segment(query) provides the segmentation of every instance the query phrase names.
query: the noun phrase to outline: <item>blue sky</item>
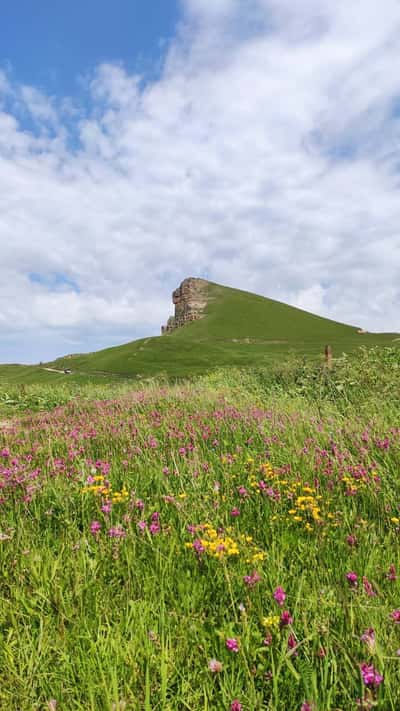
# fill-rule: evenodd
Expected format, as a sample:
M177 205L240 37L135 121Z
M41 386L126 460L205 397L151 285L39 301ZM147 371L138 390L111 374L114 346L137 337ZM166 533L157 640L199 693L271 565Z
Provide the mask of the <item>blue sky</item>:
M0 38L0 362L39 362L69 353L84 352L159 333L171 310L170 292L186 277L207 275L210 280L259 293L368 330L399 331L400 220L400 77L396 70L400 49L400 8L398 0L283 0L157 0L153 2L21 1L2 3Z
M152 77L159 71L160 63L174 34L180 14L179 3L175 0L153 0L149 2L142 0L69 0L14 0L3 0L1 11L0 36L0 66L9 66L19 82L39 87L48 93L64 96L79 92L79 78L92 71L95 66L104 62L123 62L129 71L136 71Z

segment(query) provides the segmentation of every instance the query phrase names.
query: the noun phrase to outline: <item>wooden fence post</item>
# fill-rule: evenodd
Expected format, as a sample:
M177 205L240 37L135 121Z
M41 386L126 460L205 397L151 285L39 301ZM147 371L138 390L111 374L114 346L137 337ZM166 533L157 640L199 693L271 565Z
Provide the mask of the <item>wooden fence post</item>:
M325 364L327 368L331 369L332 367L332 349L330 345L325 345Z

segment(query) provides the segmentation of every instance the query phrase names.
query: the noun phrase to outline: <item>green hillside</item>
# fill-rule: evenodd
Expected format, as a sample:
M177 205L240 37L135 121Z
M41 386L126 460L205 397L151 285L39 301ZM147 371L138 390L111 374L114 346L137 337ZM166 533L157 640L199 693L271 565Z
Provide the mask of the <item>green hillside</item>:
M44 366L55 370L72 369L71 375L50 371L38 366L0 366L0 380L17 382L54 381L67 378L83 382L89 380L103 381L112 378L137 378L163 374L174 377L186 376L204 372L216 366L230 365L243 366L251 365L262 366L283 358L292 353L315 358L321 357L326 343L332 346L334 356L353 351L361 345L400 345L397 334L357 334L358 328L326 319L276 301L239 290L208 282L207 287L208 303L202 318L163 336L147 338L88 354L67 356Z

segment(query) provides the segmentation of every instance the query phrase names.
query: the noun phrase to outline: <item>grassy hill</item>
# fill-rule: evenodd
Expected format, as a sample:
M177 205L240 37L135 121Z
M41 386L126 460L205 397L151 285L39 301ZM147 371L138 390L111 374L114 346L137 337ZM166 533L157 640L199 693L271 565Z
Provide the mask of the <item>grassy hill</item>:
M73 371L67 378L81 382L89 380L102 381L110 379L139 378L163 374L173 377L181 377L205 372L213 367L229 365L242 366L264 366L281 359L292 353L315 358L321 357L325 344L331 344L334 355L353 351L361 345L400 345L397 334L358 334L358 328L333 321L258 295L208 282L207 287L207 305L203 318L163 336L137 340L126 344L87 354L66 356L44 366L0 366L0 382L46 382L66 379L65 374L43 369L46 367L62 371L65 367Z

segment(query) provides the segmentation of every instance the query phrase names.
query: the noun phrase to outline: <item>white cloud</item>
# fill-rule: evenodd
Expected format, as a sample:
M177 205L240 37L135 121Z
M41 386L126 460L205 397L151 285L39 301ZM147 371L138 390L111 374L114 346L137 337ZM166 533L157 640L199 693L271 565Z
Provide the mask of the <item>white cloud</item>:
M121 65L102 64L87 82L89 110L66 99L58 103L32 87L21 86L0 72L0 322L7 347L0 359L43 359L64 352L73 340L80 351L157 332L170 310L170 292L185 275L206 275L212 280L254 291L373 330L400 330L398 314L400 251L399 149L400 81L395 70L400 44L398 2L303 0L250 0L245 9L239 0L184 0L185 16L160 78L142 87L140 77L129 75ZM28 278L33 273L45 276L63 274L80 288L55 291ZM32 115L37 129L28 131L23 115Z

